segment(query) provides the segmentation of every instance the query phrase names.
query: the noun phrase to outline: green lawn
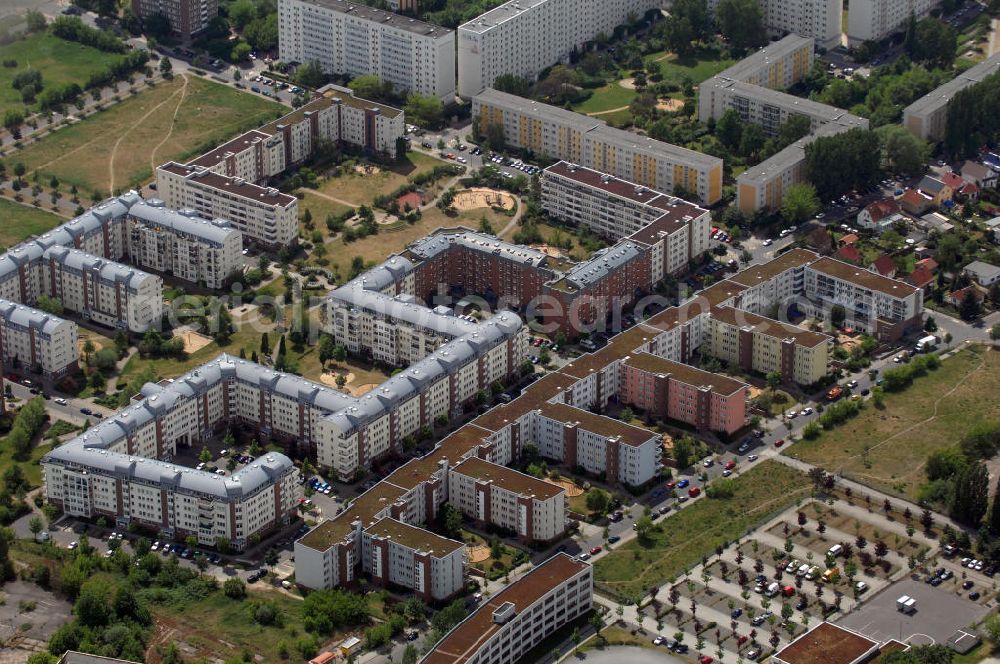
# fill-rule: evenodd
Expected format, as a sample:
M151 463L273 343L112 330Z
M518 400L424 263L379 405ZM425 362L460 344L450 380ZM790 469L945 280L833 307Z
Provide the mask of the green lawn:
M389 194L406 183L410 177L431 171L434 167L450 163L422 153L410 151L402 162L380 167L377 173L356 172L325 180L317 190L354 206L369 205L376 196Z
M857 417L838 428L822 433L816 440L799 442L787 451L788 455L822 467L831 473L843 471L851 477L880 489L916 498L919 487L925 480L924 464L930 452L955 445L977 423L1000 420L1000 401L996 396L1000 390L1000 353L976 345L943 362L940 368L915 381L909 389L899 393L887 394L884 411L869 406Z
M805 475L775 461L765 461L735 479L735 494L729 499L699 498L695 503L659 521L647 543L640 543L637 538L610 552L595 563L595 585L602 591L622 601L634 601L642 597L650 587L660 585L676 577L714 552L716 546L744 536L749 529L787 508L798 499L806 497L811 485Z
M74 82L83 87L90 75L106 69L111 63L121 59L121 55L102 52L98 49L65 40L46 34L38 33L0 47L0 61L15 60L16 67L0 67L0 117L8 110L17 109L27 112L33 110L24 106L19 91L12 87L11 82L16 74L30 67L41 72L43 77L43 90Z
M66 221L56 215L38 208L23 205L0 197L0 243L0 247L7 248L20 242L33 235L39 235Z
M153 167L169 160L184 160L241 132L258 126L289 110L275 102L194 76L180 76L132 96L125 92L124 100L71 126L64 127L19 151L16 160L24 163L29 173L38 169L46 182L53 174L68 188L73 183L85 193L94 190L104 194L140 185L151 179Z
M592 96L581 104L576 106L572 109L580 113L589 114L627 107L636 96L636 91L624 88L616 81L594 90ZM605 116L601 115L596 117L607 120Z
M660 52L646 57L646 62L652 60L658 63L665 80L680 83L689 78L695 86L703 81L717 74L735 63L735 60L727 59L720 60L714 59L700 59L695 55L680 59L676 54Z

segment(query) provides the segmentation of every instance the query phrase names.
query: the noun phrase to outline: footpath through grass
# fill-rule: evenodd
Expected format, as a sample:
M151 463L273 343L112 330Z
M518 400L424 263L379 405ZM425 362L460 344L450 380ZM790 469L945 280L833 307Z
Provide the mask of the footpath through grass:
M30 206L26 206L0 197L0 248L6 249L20 242L33 235L40 235L63 223L65 220L52 213Z
M64 127L12 155L8 162L24 162L28 173L38 170L46 182L53 174L67 187L73 183L84 192L98 191L104 194L141 185L152 178L154 167L171 159L181 161L210 148L244 131L258 126L289 110L279 104L229 87L190 75L180 76L130 97L69 127Z
M697 502L658 522L647 542L635 539L611 551L595 563L595 586L603 593L625 602L639 600L651 587L661 585L700 562L704 556L712 555L718 545L734 541L768 518L786 509L798 499L807 497L810 486L807 476L778 462L769 459L734 479L734 495L727 499L699 498Z
M843 471L846 475L879 489L916 499L919 487L925 480L924 463L933 451L955 446L977 423L1000 420L1000 354L986 346L973 346L944 361L938 369L918 378L906 391L886 394L885 409L868 406L855 418L835 429L824 432L815 440L797 442L785 454L822 467L830 472Z
M0 62L15 61L16 67L0 67L0 117L8 110L21 110L26 115L35 110L34 105L26 106L22 101L20 92L12 87L11 82L17 74L30 68L41 72L43 79L43 89L58 89L69 83L85 84L91 74L106 70L110 64L123 58L118 54L106 53L92 47L64 40L46 33L37 33L0 46Z

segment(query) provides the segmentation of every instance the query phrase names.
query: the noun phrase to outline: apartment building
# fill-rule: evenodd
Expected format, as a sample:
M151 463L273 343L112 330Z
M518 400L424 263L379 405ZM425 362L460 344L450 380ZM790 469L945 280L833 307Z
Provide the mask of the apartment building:
M812 40L797 34L789 34L781 39L753 52L721 72L717 76L727 80L737 81L774 90L784 90L802 80L810 71L814 58L814 44Z
M456 81L455 60L455 34L452 30L348 0L278 0L279 55L282 61L290 63L318 63L326 73L354 77L370 74L392 84L396 91L409 91L437 98L446 103L454 102Z
M909 331L920 329L923 309L923 290L900 280L891 279L871 271L828 257L824 257L806 266L804 274L804 293L809 303L805 308L804 313L822 320L828 317L834 306L842 306L846 313L846 325L883 341L896 341Z
M598 171L562 161L544 170L541 176L541 201L543 209L554 218L586 228L603 237L615 240L626 238L649 246L651 253L651 280L654 284L667 275L679 274L687 269L691 260L698 257L710 248L711 217L707 210L674 196L667 195Z
M912 103L903 110L903 125L920 138L934 142L939 142L944 138L947 125L947 113L950 102L958 92L972 86L1000 70L1000 53L995 53Z
M725 363L729 363L745 371L752 371L764 375L775 372L780 374L784 382L811 385L826 375L832 338L824 334L809 331L755 314L730 307L716 307L710 314L708 346L703 346L703 351Z
M852 0L849 7L846 32L849 47L856 47L867 41L877 42L903 29L911 15L919 19L927 15L939 4L939 0Z
M208 27L210 21L218 15L218 0L131 0L132 11L139 19L148 19L155 15L163 15L169 22L171 32L177 34L184 40L188 40Z
M715 431L731 434L745 426L747 421L746 404L749 397L749 385L726 376L705 371L692 366L644 352L630 356L623 361L620 398L622 402L635 406L655 417L673 419L695 427L701 431Z
M830 49L839 45L841 41L843 8L841 0L760 0L759 4L762 14L763 22L771 35L783 36L790 33L807 38L817 47ZM718 0L708 0L707 5L710 14L714 17L718 4Z
M630 17L641 18L647 11L659 9L659 0L511 0L458 27L458 88L462 97L468 98L493 85L498 76L510 74L534 81L543 70L561 62L568 62L571 52L580 49L599 34L611 35L616 27L627 23Z
M466 560L466 548L464 543L439 536L426 530L386 517L361 532L361 567L375 584L408 589L427 601L443 601L459 593L464 588Z
M572 468L582 468L589 473L605 477L609 483L621 483L637 487L644 485L655 476L662 438L654 432L562 403L547 403L540 406L532 424L532 438L542 456L559 461Z
M189 211L181 212L166 208L162 200L151 199L131 206L126 219L126 256L132 264L212 289L223 288L230 278L243 267L242 233L221 219L206 220Z
M298 202L296 197L279 192L276 188L259 186L240 177L228 177L204 168L169 162L157 168L157 192L168 206L175 209L189 209L204 217L225 219L248 240L269 248L295 245L298 238Z
M718 201L722 194L722 160L717 158L608 126L604 121L488 88L473 97L472 117L479 121L481 130L491 123L503 126L508 145L603 172L654 190L670 192L685 191L709 205Z
M0 361L7 367L27 367L33 372L55 380L75 372L78 368L79 351L78 344L78 328L76 324L30 307L6 300L0 299Z
M564 553L558 553L499 592L485 599L473 613L449 632L420 660L421 664L513 664L560 628L591 610L593 595L593 578L591 566Z

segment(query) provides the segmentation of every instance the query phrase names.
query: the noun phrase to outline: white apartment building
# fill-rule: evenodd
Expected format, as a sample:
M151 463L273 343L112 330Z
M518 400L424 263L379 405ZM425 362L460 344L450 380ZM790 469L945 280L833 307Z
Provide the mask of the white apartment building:
M771 35L782 35L790 33L808 38L818 47L830 49L841 44L843 0L758 0L763 16L763 22ZM707 6L711 14L715 16L718 0L708 0Z
M194 212L181 212L165 208L162 201L153 199L131 206L126 220L126 253L131 263L214 289L223 288L229 278L239 271L243 264L242 249L242 233L229 225L227 221L218 219L210 221L199 217Z
M53 380L77 371L79 357L78 338L78 328L76 324L30 307L6 300L0 299L0 360L6 367L22 365Z
M353 77L370 74L392 84L396 91L410 91L437 98L446 103L454 102L456 77L455 66L455 34L452 30L348 0L278 0L279 58L286 63L318 63L326 73Z
M534 81L544 69L568 60L574 48L579 49L601 33L610 36L616 27L627 23L630 17L641 18L647 11L659 8L659 0L511 0L458 27L458 89L462 97L468 98L493 85L498 76L510 74Z
M564 553L558 553L500 592L485 599L471 615L449 632L420 660L421 664L514 664L549 636L568 623L592 610L593 578L591 566Z
M481 132L489 123L503 126L507 144L513 147L530 150L537 154L581 165L662 192L686 191L710 206L722 197L722 163L721 159L611 127L601 120L488 88L473 98L473 118L478 120Z
M657 474L656 465L659 460L661 437L649 430L629 425L614 419L597 415L587 410L562 403L545 403L540 406L531 423L531 440L538 446L540 455L562 462L571 467L579 467L594 475L604 475L611 484L619 482L632 486L642 486ZM613 392L620 391L616 385Z
M298 238L298 200L293 196L281 193L275 188L258 186L239 177L228 177L204 168L169 162L157 168L157 191L168 207L176 209L189 209L206 218L224 218L247 239L269 248L295 245Z
M464 543L439 536L425 529L410 525L392 518L383 518L361 532L361 568L377 585L401 587L412 591L428 601L443 601L459 593L464 587L467 554Z
M911 15L919 19L929 14L931 10L939 4L939 0L851 0L848 13L847 30L848 46L855 47L866 41L879 41L904 28Z
M958 92L980 82L984 79L1000 70L1000 53L995 53L912 103L903 110L903 125L920 138L934 142L939 142L944 138L947 124L947 113L950 102Z
M482 524L491 524L509 530L526 542L550 542L561 536L565 529L565 491L558 486L502 466L471 456L448 471L448 502Z
M711 217L708 211L680 198L664 194L624 180L567 162L560 162L542 171L541 179L541 200L543 209L555 218L587 228L601 236L613 240L627 238L650 247L653 255L651 260L652 282L656 283L666 275L677 274L687 269L690 260L698 257L710 248Z

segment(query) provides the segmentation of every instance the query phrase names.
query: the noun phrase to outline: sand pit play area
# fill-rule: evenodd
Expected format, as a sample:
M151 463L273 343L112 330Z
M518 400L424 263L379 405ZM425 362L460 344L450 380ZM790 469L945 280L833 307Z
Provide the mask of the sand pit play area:
M453 205L458 211L464 211L481 208L487 208L507 210L513 210L516 205L516 198L511 194L503 191L484 188L462 190L455 193Z
M554 480L548 479L547 482L565 489L567 498L571 498L584 494L584 490L580 487L569 481L563 480Z
M339 374L335 373L324 372L320 378L321 383L339 389L343 389L352 396L358 397L364 395L379 385L375 383L367 383L355 386L350 384L356 379L355 373L350 373L344 374L346 382L344 388L338 387L336 381Z
M467 546L469 557L469 562L473 564L485 561L489 559L491 555L489 547L484 545L478 545L474 546Z
M184 352L191 354L205 347L213 341L211 337L189 330L176 331L176 335L184 341Z
M685 103L683 100L675 99L660 99L655 107L659 110L669 112L675 112L680 110L684 107Z
M364 176L371 176L378 175L382 170L377 166L372 165L368 164L354 166L354 170L356 174Z

